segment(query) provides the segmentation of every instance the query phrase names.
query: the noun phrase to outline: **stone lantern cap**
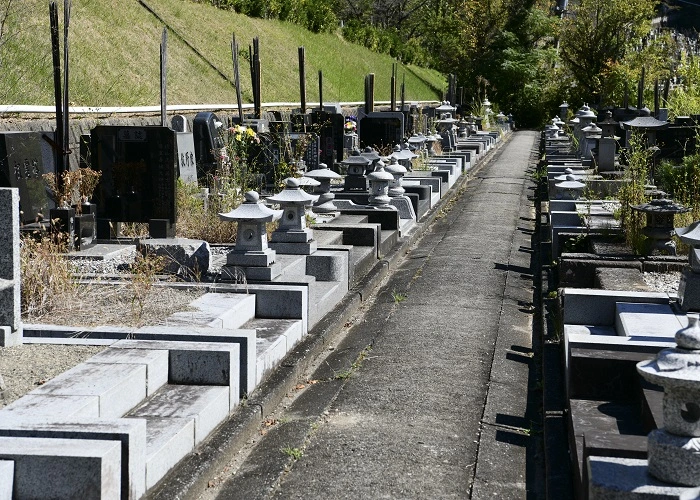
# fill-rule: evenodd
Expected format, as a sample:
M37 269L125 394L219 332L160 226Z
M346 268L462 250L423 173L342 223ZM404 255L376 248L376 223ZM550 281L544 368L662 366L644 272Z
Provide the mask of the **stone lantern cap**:
M700 221L697 221L686 227L678 228L675 229L676 234L681 240L683 242L694 247L700 246Z
M668 122L659 120L653 117L649 116L640 116L629 121L621 122L625 128L647 130L659 129L663 129L668 127Z
M266 198L270 201L282 205L310 205L319 197L308 194L300 188L300 184L298 179L291 177L286 179L285 183L286 185L285 189L273 196Z
M359 152L358 150L354 150L348 157L340 163L347 166L358 166L365 167L370 165L373 161ZM379 158L378 154L376 158Z
M668 214L684 213L690 211L691 209L680 204L676 203L672 200L664 198L659 199L654 199L645 204L635 205L630 205L630 208L637 211L645 213Z
M376 170L367 175L367 179L371 182L388 182L394 180L393 175L385 171L384 167L384 163L380 160L377 164Z
M594 135L596 134L600 134L602 131L602 129L592 122L591 124L583 128L582 131L586 134Z
M370 162L374 162L380 159L380 155L374 149L369 146L367 146L362 153L360 153L361 156L368 159Z
M260 200L259 194L254 191L250 191L244 194L245 201L235 209L227 213L219 213L220 219L226 221L263 222L270 222L280 219L284 210L273 210L265 206Z
M482 101L483 106L488 107L492 106L491 105L490 101L489 101L488 97L485 96L485 98L483 102Z
M407 169L403 165L399 164L396 157L392 157L390 160L390 164L385 167L385 172L389 172L393 177L393 174L403 174L407 173Z
M421 147L426 141L426 137L422 134L413 134L408 140L409 145L417 149Z
M401 150L406 156L407 154L407 159L411 159L416 158L419 156L412 152L408 142L404 142L401 146Z
M662 386L666 389L668 387L679 389L700 390L700 324L698 324L698 314L688 314L688 327L679 330L675 336L677 347L661 350L655 359L639 362L637 365L637 369L641 376L652 383Z
M320 185L321 183L317 180L308 176L304 175L303 177L297 178L298 182L299 182L299 186L304 187L316 187Z
M440 106L439 106L434 110L438 113L438 117L440 113L450 113L450 114L457 110L456 109L456 108L451 105L448 101L443 101Z
M564 172L564 174L554 177L554 180L558 181L577 180L575 181L581 180L582 176L575 174L573 170L570 168L566 168Z
M305 173L305 177L310 178L316 180L322 180L329 179L327 180L335 179L339 179L342 177L340 175L332 170L324 163L319 163L318 168Z
M594 120L597 118L595 114L586 103L575 113L576 117L581 118L585 118Z
M566 174L566 181L561 182L554 185L558 188L567 189L571 189L575 190L585 188L585 183L580 182L575 179L574 175L570 174Z

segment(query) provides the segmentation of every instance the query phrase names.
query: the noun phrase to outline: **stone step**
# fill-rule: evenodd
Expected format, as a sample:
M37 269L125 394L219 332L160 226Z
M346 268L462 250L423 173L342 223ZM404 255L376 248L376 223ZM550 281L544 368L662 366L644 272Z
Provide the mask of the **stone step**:
M174 313L165 320L168 326L175 326L179 324L206 326L217 328L237 329L255 315L255 299L254 295L238 294L215 293L209 292L191 302L188 307L193 310Z
M70 396L82 399L85 405L89 405L93 401L97 403L98 409L98 414L92 416L103 418L118 418L135 406L147 396L147 364L120 364L82 363L50 380L45 384L32 391L29 395L50 396ZM34 411L49 417L53 416L53 404L37 406Z
M32 498L73 499L82 498L119 499L121 495L121 444L117 441L58 439L52 438L0 437L0 461L13 461L12 497L17 499Z
M304 334L302 320L254 318L245 324L246 328L254 328L257 333L256 385L261 384L264 380L280 363L285 356L302 338Z
M168 384L161 388L158 392L128 413L125 418L146 419L146 488L151 488L176 464L189 453L193 451L195 446L203 441L229 414L229 389L224 386L176 385Z
M130 349L167 350L169 355L168 384L189 385L205 385L226 386L230 395L229 399L230 411L239 404L240 396L241 365L240 360L241 345L237 343L207 342L186 342L151 340L122 340L112 345L111 349ZM128 410L135 408L135 403Z

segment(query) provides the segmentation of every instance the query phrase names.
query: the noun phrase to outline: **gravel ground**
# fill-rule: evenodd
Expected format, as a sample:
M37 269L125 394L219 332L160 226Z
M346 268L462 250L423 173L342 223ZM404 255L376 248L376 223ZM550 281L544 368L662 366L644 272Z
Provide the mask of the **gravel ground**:
M681 275L681 272L667 273L658 273L649 272L645 273L642 273L644 282L654 291L670 293L677 293Z
M0 408L14 401L54 377L73 367L106 348L105 346L48 345L26 344L20 346L8 347L0 347L0 375L4 381L4 388L0 385Z
M107 285L82 285L72 298L64 301L65 306L56 308L44 315L30 315L23 318L24 323L46 323L71 326L87 326L108 325L135 326L164 324L163 319L177 311L188 310L187 304L205 292L194 290L181 290L155 286L148 292L142 309L133 301L134 289L129 284ZM12 347L0 347L0 409L52 378L73 367L106 348L105 346L96 346L37 344L25 344Z

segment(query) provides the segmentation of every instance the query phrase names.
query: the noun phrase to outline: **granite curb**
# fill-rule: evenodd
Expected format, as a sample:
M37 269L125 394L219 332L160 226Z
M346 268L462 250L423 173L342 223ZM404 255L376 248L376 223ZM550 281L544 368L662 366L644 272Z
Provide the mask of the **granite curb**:
M462 175L410 234L400 241L387 256L377 261L364 278L349 291L337 306L311 329L308 334L285 358L282 363L256 391L252 397L242 402L241 409L233 414L216 429L197 451L184 459L167 475L161 483L149 491L144 498L165 500L196 497L202 494L231 455L257 434L259 426L264 420L296 386L304 373L327 348L329 344L339 341L345 334L343 327L349 318L358 311L360 307L398 265L409 251L424 235L446 205L461 194L461 190L476 174L493 160L498 152L511 138L510 134L503 137L480 163Z

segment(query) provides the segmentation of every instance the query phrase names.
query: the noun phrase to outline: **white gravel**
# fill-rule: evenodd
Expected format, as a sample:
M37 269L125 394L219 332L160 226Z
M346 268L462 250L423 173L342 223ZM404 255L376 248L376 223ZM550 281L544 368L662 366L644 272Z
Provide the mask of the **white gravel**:
M653 291L671 293L677 293L681 274L680 272L664 273L647 272L642 274L643 280Z

